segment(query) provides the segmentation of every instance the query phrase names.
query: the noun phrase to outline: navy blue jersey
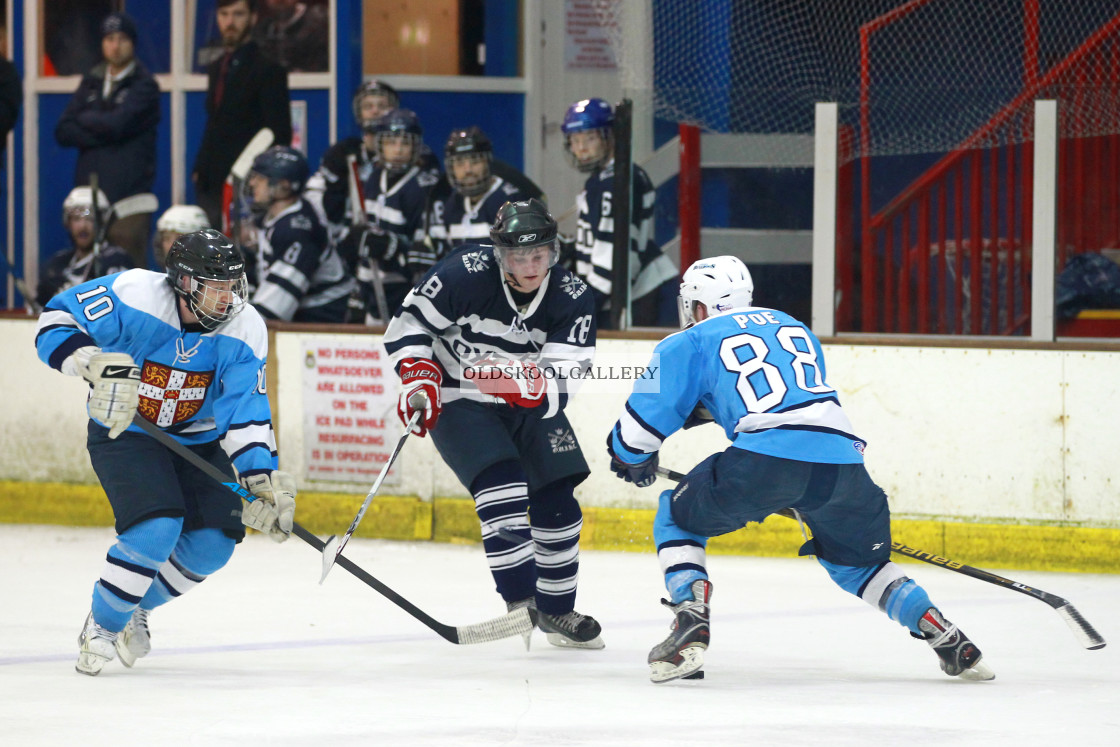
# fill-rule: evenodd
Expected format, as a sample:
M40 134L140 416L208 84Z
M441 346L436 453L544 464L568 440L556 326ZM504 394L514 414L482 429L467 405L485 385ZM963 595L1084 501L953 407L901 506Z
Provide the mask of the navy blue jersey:
M436 259L435 251L425 243L426 216L431 191L440 179L438 168L426 167L422 164L411 168L398 178L381 168L374 168L364 185L365 208L369 223L397 235L402 249L397 252L407 254L407 264L426 270L434 264ZM387 272L396 268L384 267ZM397 278L388 278L389 283Z
M510 201L527 200L531 196L513 184L495 176L489 189L477 198L469 198L454 190L446 199L433 205L428 232L439 257L445 256L453 249L465 243L489 243L489 231L501 206Z
M302 200L297 201L274 217L265 219L258 231L258 249L261 262L259 284L251 300L264 317L291 321L322 322L342 322L345 318L347 300L355 282L337 253L328 241L326 231L311 206Z
M578 214L576 242L576 271L595 290L602 306L610 297L612 285L614 222L612 207L614 171L613 161L604 168L593 173L588 177L583 190L577 197ZM654 241L654 207L656 195L652 183L644 170L635 165L633 170L630 241L631 299L635 300L654 290L667 280L677 275L677 270Z
M51 298L39 318L35 343L40 360L61 371L67 358L78 348L95 345L105 351L128 353L141 369L138 413L186 445L200 445L220 439L222 448L242 475L277 469L276 448L266 388L267 330L260 314L250 306L215 330L207 331L199 325L184 326L178 313L179 299L163 274L138 269L84 282ZM141 432L134 424L129 431Z
M526 360L551 369L544 418L558 413L566 405L573 388L569 385L581 377L569 373L586 370L593 360L596 336L593 299L587 285L576 275L554 266L538 290L519 305L506 283L490 247L468 243L438 263L407 296L388 326L383 342L395 367L402 359L421 358L435 360L444 372L442 396L444 402L465 398L504 404L503 400L485 395L463 373L464 368L486 358Z
M361 137L351 137L342 140L331 146L324 154L319 169L309 178L303 198L310 202L327 224L328 231L335 238L351 225L352 219L350 212L349 195L348 156L355 156L358 169L359 183L364 183L373 171L375 160L374 154L365 147Z
M612 447L622 460L635 464L659 449L668 436L680 429L698 404L706 408L738 449L798 461L839 464L863 463L864 442L855 435L834 389L826 383L824 357L818 339L805 325L779 310L748 308L712 317L659 342L650 365L660 368L658 391L634 391L612 433Z
M36 294L36 299L40 306L44 306L53 296L66 289L92 278L116 273L135 267L131 257L125 250L114 245L102 246L96 264L91 251L79 256L75 248L60 251L51 257L41 273Z

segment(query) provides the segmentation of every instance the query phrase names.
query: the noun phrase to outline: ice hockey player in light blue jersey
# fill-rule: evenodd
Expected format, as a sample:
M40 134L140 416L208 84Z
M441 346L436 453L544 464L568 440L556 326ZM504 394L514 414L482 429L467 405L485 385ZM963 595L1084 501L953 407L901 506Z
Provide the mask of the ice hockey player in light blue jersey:
M183 594L226 564L247 525L283 542L292 531L296 488L291 476L277 470L277 456L265 383L267 333L262 317L248 304L244 259L226 236L209 229L180 236L168 252L166 274L136 269L88 281L52 297L40 315L35 343L41 360L65 374L82 376L91 384L87 444L90 460L112 506L117 534L93 591L92 609L79 638L78 672L95 676L116 654L128 668L150 651L149 611ZM244 509L239 497L131 424L137 414L158 426L220 470L232 476L234 467L251 502Z
M661 377L656 393L637 385L607 441L613 469L620 478L644 488L655 482L660 446L675 431L714 420L726 433L732 445L700 462L674 489L661 492L653 535L675 618L672 633L649 654L652 682L663 682L691 675L701 668L710 637L709 620L712 586L706 570L705 549L708 537L726 534L783 509L794 509L813 535L799 553L815 555L837 585L883 611L933 648L945 673L973 681L994 678L979 649L931 603L926 592L891 561L890 515L885 492L871 480L863 464L864 442L855 434L834 390L826 381L824 357L819 341L805 325L781 311L753 307L753 281L739 259L725 256L697 261L683 275L678 302L683 330L663 340L654 350Z

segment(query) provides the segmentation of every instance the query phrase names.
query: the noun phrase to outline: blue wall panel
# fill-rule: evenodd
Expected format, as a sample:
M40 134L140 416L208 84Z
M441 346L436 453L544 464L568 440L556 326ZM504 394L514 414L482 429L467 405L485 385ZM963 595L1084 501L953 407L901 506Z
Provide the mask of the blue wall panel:
M442 164L444 145L449 134L455 129L478 125L493 141L495 156L519 169L523 168L524 136L523 130L524 96L519 93L474 93L401 91L402 106L414 110L419 117L424 130L424 141L438 155Z

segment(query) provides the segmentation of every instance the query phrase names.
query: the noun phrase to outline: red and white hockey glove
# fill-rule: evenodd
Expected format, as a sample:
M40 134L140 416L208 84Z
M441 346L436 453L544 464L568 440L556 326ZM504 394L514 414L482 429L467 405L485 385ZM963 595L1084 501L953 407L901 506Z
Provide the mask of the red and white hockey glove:
M440 395L442 378L441 370L430 359L410 359L403 360L400 366L401 389L398 407L398 414L402 422L407 426L417 411L423 414L411 431L423 437L436 423L441 411L441 399Z
M534 363L514 360L503 361L488 359L468 368L466 375L484 394L499 397L512 406L531 408L539 406L544 401L547 388L547 379L541 370Z

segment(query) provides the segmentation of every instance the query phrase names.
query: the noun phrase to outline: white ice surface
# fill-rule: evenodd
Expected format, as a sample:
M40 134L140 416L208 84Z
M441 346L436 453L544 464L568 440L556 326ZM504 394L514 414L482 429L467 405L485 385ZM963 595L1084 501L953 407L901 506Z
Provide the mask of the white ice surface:
M338 566L320 587L320 555L296 538L281 546L255 535L241 545L228 566L189 594L152 613L154 651L129 671L114 660L96 679L75 673L76 641L112 532L108 530L0 525L0 745L152 746L175 745L681 745L859 745L948 747L958 745L1114 745L1120 743L1120 577L1011 571L1001 574L1069 599L1112 644L1099 652L1082 649L1056 612L1038 600L924 564L906 566L945 613L979 645L998 679L974 684L943 675L931 650L881 614L834 586L815 561L712 556L713 640L702 681L650 684L645 655L669 630L656 557L651 553L583 553L578 608L601 620L605 651L566 651L549 646L538 631L528 653L519 638L474 646L452 646ZM441 622L464 625L505 613L490 579L481 547L354 540L345 554Z

